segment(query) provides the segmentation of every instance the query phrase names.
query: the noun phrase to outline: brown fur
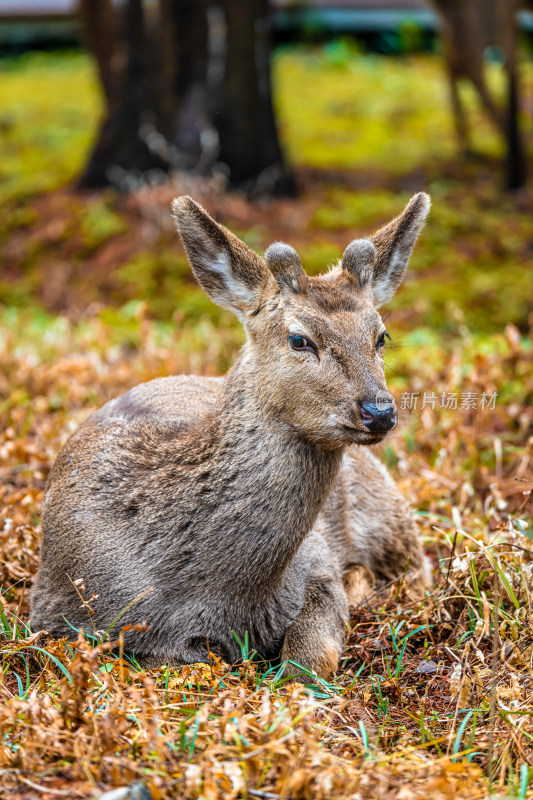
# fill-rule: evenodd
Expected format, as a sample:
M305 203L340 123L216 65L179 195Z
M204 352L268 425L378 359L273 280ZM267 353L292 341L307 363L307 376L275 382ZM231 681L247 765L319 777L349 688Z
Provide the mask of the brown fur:
M231 662L240 655L232 630L242 638L247 631L251 646L267 658L282 656L328 677L335 669L343 646L349 599L356 592L352 582L347 596L342 576L357 565L381 584L408 572L412 580L427 581L427 569L410 512L382 464L365 446L382 440L385 433L369 429L359 408L380 394L392 403L385 386L382 348L376 344L384 328L375 304L390 296L402 279L412 247L429 207L427 195L415 196L401 216L370 239L347 250L344 262L323 277L306 277L296 252L286 245L273 245L261 259L188 197L175 202L175 215L194 273L211 298L234 311L245 324L248 340L234 366L224 378L169 377L138 386L93 414L68 441L54 465L44 505L41 563L32 594L32 625L70 636L74 627L106 629L118 613L147 588L153 589L128 610L119 624L147 620L149 632L128 631L125 644L147 665L205 659L208 647ZM96 594L91 622L71 583L82 577L89 596ZM316 349L294 350L289 338L292 333L308 338Z
M367 568L358 564L350 568L348 568L343 577L343 584L347 597L350 609L356 609L365 604L365 601L371 597L375 591L376 585L375 575Z

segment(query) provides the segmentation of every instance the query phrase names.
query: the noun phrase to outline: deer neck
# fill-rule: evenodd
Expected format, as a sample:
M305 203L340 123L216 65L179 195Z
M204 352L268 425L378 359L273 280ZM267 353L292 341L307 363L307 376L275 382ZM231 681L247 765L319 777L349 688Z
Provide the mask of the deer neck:
M222 503L227 510L227 524L231 531L231 551L237 554L240 567L237 574L231 576L232 564L223 565L228 577L238 578L241 588L246 581L257 596L260 585L271 587L277 580L281 581L284 571L310 530L339 470L343 449L325 450L305 440L273 414L261 399L264 395L264 387L258 387L253 363L247 359L246 350L226 377L216 412L212 418L212 431L217 450L213 453L220 484L224 487Z

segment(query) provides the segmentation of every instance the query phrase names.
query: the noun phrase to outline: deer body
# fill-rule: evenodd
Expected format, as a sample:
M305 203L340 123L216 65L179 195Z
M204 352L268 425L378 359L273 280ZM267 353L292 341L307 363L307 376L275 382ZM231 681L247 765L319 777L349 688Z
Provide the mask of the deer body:
M104 629L126 608L119 626L145 620L150 630L125 632L125 644L146 666L204 660L209 649L232 662L240 656L234 632L265 657L291 659L326 676L335 670L342 649L349 604L362 600L364 579L385 582L408 570L423 586L427 569L408 509L382 465L358 440L374 443L391 427L391 412L362 426L349 395L354 379L373 383L374 360L368 365L352 340L353 367L342 346L343 322L374 313L370 297L337 276L309 280L293 266L293 251L273 249L267 274L262 261L187 199L180 228L193 269L210 295L244 316L249 338L232 370L222 379L174 377L139 385L93 414L67 442L53 468L43 510L43 539L40 568L32 593L32 624L60 635L70 635L73 627ZM330 349L339 349L333 361L308 351L287 340L286 324L314 326L333 300L332 289L339 308L328 310ZM91 620L72 583L82 578L94 612ZM280 346L274 371L269 350L261 345L268 332ZM237 277L243 263L248 275L257 269L256 290ZM411 209L413 232L406 246L411 249L422 220ZM295 305L316 288L314 303L297 311ZM317 381L309 378L309 370L332 370ZM302 380L298 392L290 394L290 383ZM232 272L220 276L231 262ZM274 279L281 256L284 263Z

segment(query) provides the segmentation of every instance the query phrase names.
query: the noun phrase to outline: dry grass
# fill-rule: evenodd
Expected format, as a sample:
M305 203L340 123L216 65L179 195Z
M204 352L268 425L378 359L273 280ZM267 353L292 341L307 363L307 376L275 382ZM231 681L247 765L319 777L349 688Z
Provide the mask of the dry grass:
M59 320L37 344L14 327L0 338L0 471L0 517L3 596L1 647L3 684L0 699L1 761L0 782L6 797L94 797L105 788L142 781L156 798L189 797L220 798L440 798L529 797L529 766L533 753L533 625L531 611L532 548L526 513L532 487L533 355L530 343L512 327L477 347L467 335L444 350L431 344L395 355L395 369L402 373L401 390L501 392L496 408L482 411L428 409L410 414L385 457L419 512L420 530L435 567L435 588L422 602L412 602L399 582L354 615L344 658L334 683L305 688L284 683L278 666L252 662L243 643L243 662L232 666L219 662L142 673L107 642L59 642L27 628L28 592L37 564L40 506L48 470L62 439L92 407L138 381L191 367L180 353L179 338L157 345L154 325L143 319L141 348L127 351L110 347L103 321L94 318L82 329ZM520 403L505 400L509 385Z

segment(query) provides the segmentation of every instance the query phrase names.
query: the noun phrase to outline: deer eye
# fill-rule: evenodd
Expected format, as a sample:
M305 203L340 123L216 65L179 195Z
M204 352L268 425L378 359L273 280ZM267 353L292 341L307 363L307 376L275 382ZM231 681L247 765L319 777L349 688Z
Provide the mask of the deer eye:
M309 339L299 334L292 334L287 338L289 338L289 342L292 348L297 351L307 351L312 352L316 355L318 355L318 351L316 345Z
M392 341L392 339L390 335L389 335L387 331L383 331L378 339L376 344L376 348L379 349L385 347L386 341L386 340L391 341Z

